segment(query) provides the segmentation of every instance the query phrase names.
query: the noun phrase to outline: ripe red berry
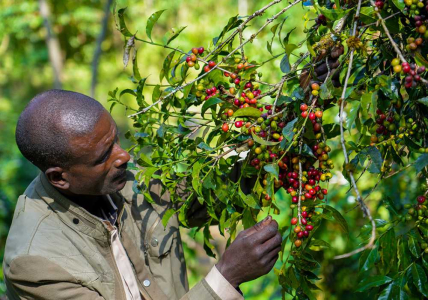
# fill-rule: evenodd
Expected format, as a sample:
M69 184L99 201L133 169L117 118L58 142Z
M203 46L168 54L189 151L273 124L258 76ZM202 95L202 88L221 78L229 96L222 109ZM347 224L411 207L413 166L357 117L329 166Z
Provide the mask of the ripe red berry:
M302 111L306 111L308 108L307 104L304 104L304 103L300 105L300 110Z
M198 49L198 53L201 54L203 54L204 50L204 47L199 47Z
M204 72L209 72L211 68L207 65L205 66L204 67Z
M191 61L191 57L189 56L186 57L186 62L190 62Z
M316 118L315 113L311 112L310 114L309 112L309 119L311 120L315 120Z
M322 193L325 195L329 194L328 193L328 190L326 189L322 189Z
M213 61L209 61L209 62L208 64L210 68L214 68L212 67L216 66L216 63Z
M305 118L308 116L308 112L306 111L302 111L301 115L304 119Z
M301 220L301 224L303 225L307 225L307 221L306 218L302 218Z
M298 221L298 218L295 217L291 219L291 225L296 225Z
M235 123L235 127L240 128L243 126L243 121L236 121Z
M222 126L222 130L225 132L227 132L229 129L229 125L226 123L225 122Z
M308 231L312 231L313 230L313 226L311 225L306 225L305 229Z
M426 197L424 196L418 196L417 198L417 202L421 204L425 202L426 201Z
M412 70L411 69L409 65L407 65L403 66L403 69L402 69L404 73L408 73Z
M307 218L308 214L308 212L307 211L303 211L301 214L302 217Z
M240 83L240 79L238 78L237 77L234 81L235 85L239 85Z

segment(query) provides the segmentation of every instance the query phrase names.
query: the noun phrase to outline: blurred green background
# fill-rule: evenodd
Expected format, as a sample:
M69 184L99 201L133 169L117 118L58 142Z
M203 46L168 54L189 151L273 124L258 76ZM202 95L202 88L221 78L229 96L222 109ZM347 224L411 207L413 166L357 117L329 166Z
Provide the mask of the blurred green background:
M91 95L108 108L107 93L117 87L121 90L135 87L129 79L132 69L124 69L122 60L124 39L116 30L112 14L112 0L55 1L51 0L30 1L16 0L2 0L0 4L0 239L0 259L3 260L4 246L17 198L36 175L38 171L21 156L15 144L14 134L17 118L27 103L39 92L56 87ZM193 47L203 46L208 48L212 38L218 35L230 17L239 14L244 16L266 5L270 1L228 0L216 0L194 1L185 0L155 1L119 0L118 8L128 6L127 17L130 32L138 31L140 37L145 38L145 28L148 17L157 10L167 9L154 28L152 35L154 41L162 42L162 37L173 27L187 26L184 32L171 44L186 51ZM346 193L349 186L341 174L343 156L337 139L329 142L336 167L336 175L330 183L328 202L342 212L349 223L350 235L346 237L337 224L325 222L317 233L317 238L322 238L331 244L332 248L313 255L322 262L317 276L323 279L318 284L323 291L318 293L318 299L370 299L371 296L352 292L360 279L368 274L358 274L358 255L345 260L333 260L333 256L355 249L365 240L359 236L362 226L368 223L355 206L353 193ZM413 199L417 190L417 180L412 180L413 171L410 167L408 172L392 177L370 197L369 204L377 219L389 219L388 211L382 206L383 200L389 197L398 202L406 203ZM196 232L196 243L193 239L194 231L183 230L190 284L193 285L205 275L215 261L207 257L202 247L202 234ZM144 77L149 76L148 82L156 85L163 60L167 53L165 49L144 44L137 44L140 73ZM246 299L281 299L281 291L273 270L267 276L241 286ZM309 11L308 18L314 18L316 14L301 6L296 6L287 13L288 17L283 29L283 34L296 27L289 41L297 44L303 39L304 15ZM266 42L272 38L270 27L283 19L280 18L264 30L254 42L244 49L251 60L264 61L271 57L266 48ZM280 57L263 66L264 81L276 83L281 76L279 68ZM132 127L124 107L116 106L112 113L123 134ZM277 201L282 213L275 217L282 226L288 224L291 216L289 208L290 199L284 197ZM246 36L257 30L266 19L286 5L280 4L271 8L263 17L252 22ZM366 174L358 182L365 195L377 181L372 175ZM225 241L214 227L212 231L219 254L224 250ZM325 114L326 123L337 122L337 110L332 109ZM5 288L0 272L0 294L4 294ZM274 43L273 54L281 52L278 44ZM303 47L293 53L297 55L307 50ZM132 98L123 100L132 106ZM122 138L123 145L130 146L129 142ZM94 82L94 70L98 71Z

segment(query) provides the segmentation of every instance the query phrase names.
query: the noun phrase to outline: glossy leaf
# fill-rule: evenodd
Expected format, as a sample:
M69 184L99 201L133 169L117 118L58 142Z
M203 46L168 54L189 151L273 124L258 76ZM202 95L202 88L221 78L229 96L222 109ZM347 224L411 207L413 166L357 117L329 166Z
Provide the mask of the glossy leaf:
M420 250L419 245L418 245L416 240L410 235L408 235L408 246L411 253L411 254L417 258L419 258L420 254Z
M162 223L164 227L166 227L169 220L175 213L176 211L173 209L171 208L167 210L162 217Z
M201 113L202 118L207 109L211 107L211 108L216 105L223 102L221 99L217 98L211 98L204 102L203 106L202 104Z
M117 25L117 28L124 36L129 37L133 36L129 30L128 29L125 23L124 16L125 12L127 8L125 7L126 8L119 9L117 15L119 19L119 24L115 24Z
M234 112L233 117L252 117L257 118L261 116L262 112L258 109L251 107L247 107L245 108L241 108Z
M170 36L167 42L166 45L169 45L173 40L177 38L180 34L187 26L182 26L184 27L181 27L175 30L175 29L172 30L173 34L171 37Z
M279 173L279 169L278 164L274 163L275 164L268 164L263 167L265 171L272 174L278 179Z
M255 142L259 144L264 145L271 146L279 144L279 142L275 142L267 141L261 138L252 132L252 136Z
M371 146L367 148L367 153L369 154L372 161L372 165L376 168L372 169L373 173L381 173L381 169L383 162L383 160L380 152L375 146Z
M420 155L416 161L415 162L415 168L417 173L421 172L423 168L425 168L428 164L428 154L426 153L421 155Z
M146 29L146 33L150 40L152 41L152 39L151 34L154 26L158 20L159 18L165 10L161 10L152 14L147 21Z
M414 284L418 290L424 297L428 297L427 277L425 272L421 266L415 263L413 263L412 267L411 267L413 279Z
M339 211L338 211L334 208L328 205L325 205L324 208L325 209L332 213L332 215L334 218L338 223L345 234L349 234L349 230L347 222L344 218L340 213Z
M376 276L372 276L364 278L358 285L356 290L357 292L361 292L373 287L377 287L390 282L392 281L392 278L391 278L387 276L379 275L374 275Z

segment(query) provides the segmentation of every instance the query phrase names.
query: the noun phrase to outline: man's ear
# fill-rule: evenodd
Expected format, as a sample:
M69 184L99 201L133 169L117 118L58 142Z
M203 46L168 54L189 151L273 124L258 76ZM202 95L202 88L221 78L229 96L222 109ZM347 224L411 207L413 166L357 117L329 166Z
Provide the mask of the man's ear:
M57 188L61 189L62 190L68 190L70 186L69 182L67 179L67 174L63 168L59 167L51 167L46 170L45 173L50 183Z

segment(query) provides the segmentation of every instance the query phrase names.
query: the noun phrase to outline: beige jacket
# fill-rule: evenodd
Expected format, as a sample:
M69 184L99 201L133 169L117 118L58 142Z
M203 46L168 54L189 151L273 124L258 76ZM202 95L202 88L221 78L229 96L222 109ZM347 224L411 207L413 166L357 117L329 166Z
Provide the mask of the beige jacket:
M3 266L9 299L95 299L121 300L126 298L125 293L112 252L109 231L101 220L67 199L50 184L42 173L30 185L18 201L9 235L7 240ZM128 171L128 183L120 193L110 195L118 208L118 227L121 241L131 262L142 296L147 300L185 299L194 300L222 299L204 279L189 291L178 220L176 216L172 216L165 230L161 222L162 215L171 205L168 192L162 194L161 183L153 180L150 189L155 204L149 204L141 194L135 194L132 189L134 175Z

